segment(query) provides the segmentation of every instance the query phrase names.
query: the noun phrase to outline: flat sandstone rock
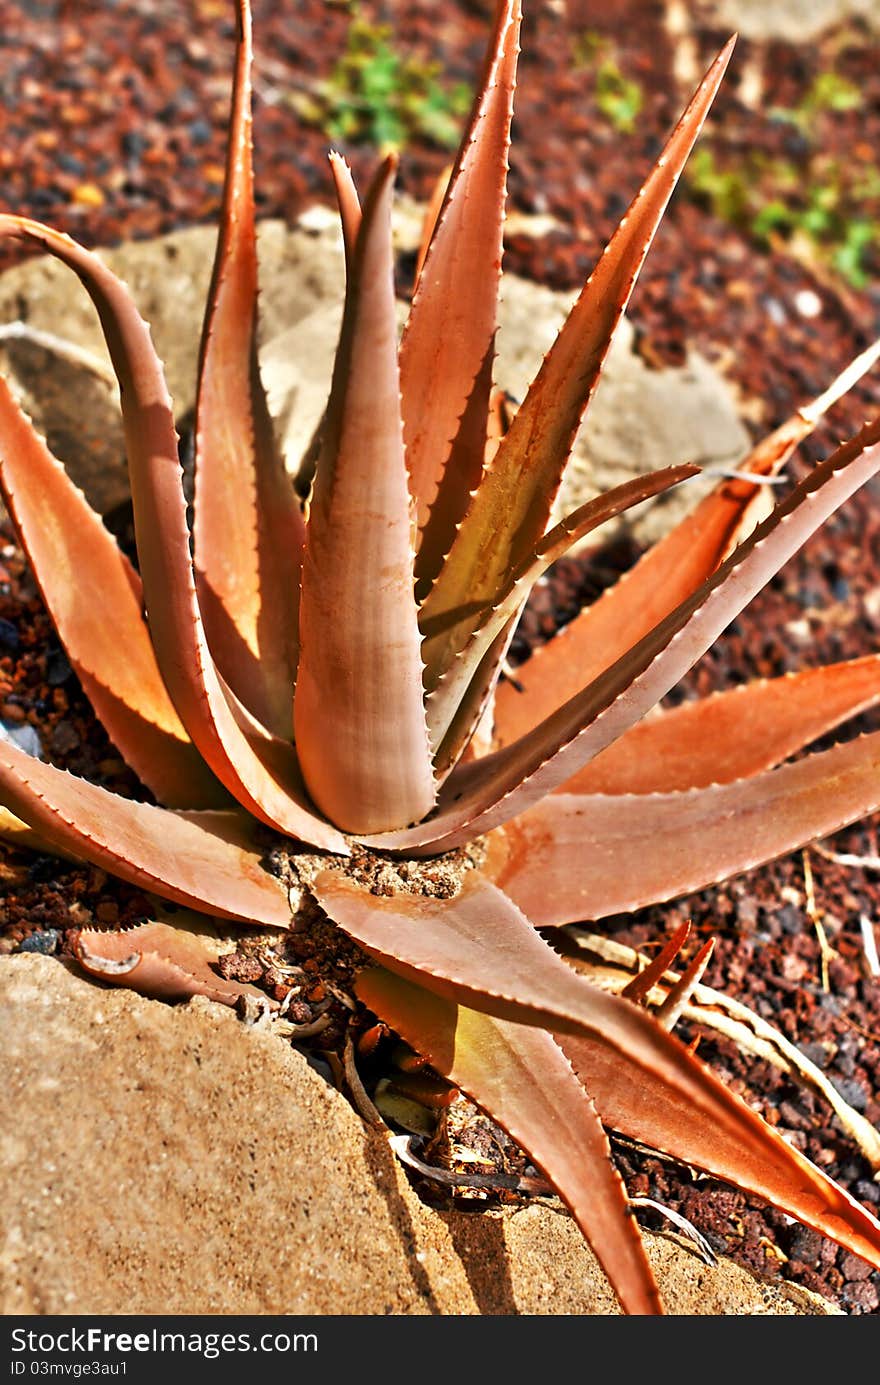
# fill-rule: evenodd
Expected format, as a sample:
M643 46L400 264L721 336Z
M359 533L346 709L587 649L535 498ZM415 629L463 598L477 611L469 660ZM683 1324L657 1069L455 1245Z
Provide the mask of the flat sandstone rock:
M721 28L737 29L745 38L760 40L782 39L795 43L805 43L831 26L853 20L862 20L876 27L878 20L877 0L703 0L702 9Z
M5 1060L5 1113L0 1140L4 1189L0 1235L0 1310L5 1314L612 1314L618 1310L606 1282L568 1215L547 1204L510 1213L441 1214L420 1204L383 1137L367 1130L344 1098L329 1086L280 1037L245 1027L233 1012L199 999L177 1009L83 979L52 958L21 954L0 959L0 1009ZM795 1288L763 1286L728 1261L711 1270L675 1237L648 1236L649 1249L670 1313L688 1315L825 1315L838 1311Z

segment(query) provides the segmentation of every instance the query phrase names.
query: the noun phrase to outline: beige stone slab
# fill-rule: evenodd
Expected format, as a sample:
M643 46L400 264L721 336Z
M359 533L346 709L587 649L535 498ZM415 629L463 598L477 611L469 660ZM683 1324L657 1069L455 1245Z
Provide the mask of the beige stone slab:
M701 8L719 27L737 29L745 37L759 40L784 39L794 43L804 43L817 36L826 28L855 19L866 21L876 28L880 15L876 0L703 0Z
M348 1103L279 1037L244 1026L232 1012L201 999L176 1009L85 980L53 959L23 954L0 959L0 1038L4 1059L4 1113L0 1143L4 1193L0 1205L0 1310L5 1314L610 1314L617 1311L608 1286L567 1213L539 1204L511 1214L437 1214L418 1201L383 1137L367 1131ZM763 1286L728 1261L711 1270L675 1237L648 1236L648 1246L671 1313L692 1315L824 1315L830 1310L818 1300L788 1289Z

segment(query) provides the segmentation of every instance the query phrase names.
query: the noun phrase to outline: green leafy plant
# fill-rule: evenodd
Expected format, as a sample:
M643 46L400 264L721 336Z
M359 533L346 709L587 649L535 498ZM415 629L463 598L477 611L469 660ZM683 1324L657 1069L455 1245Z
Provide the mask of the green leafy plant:
M631 132L635 126L636 119L642 107L643 97L640 85L635 81L625 77L613 59L607 58L600 63L596 73L595 93L598 109L607 118L614 128L622 132Z
M575 65L594 70L594 92L597 108L615 129L623 133L632 132L643 104L643 92L640 84L624 75L609 48L608 41L593 30L587 30L577 37L572 47Z
M792 200L774 199L761 205L752 217L751 230L762 242L769 243L775 233L793 241L800 237L806 241L812 254L818 253L854 288L864 288L871 280L866 268L870 255L880 244L880 224L869 218L851 215L842 204L843 194L839 186L832 183L822 187L811 188L799 196L799 205Z
M770 113L775 118L795 125L805 133L814 134L818 116L825 112L844 112L860 109L864 103L863 93L857 85L841 75L831 70L826 70L817 74L801 101L794 107L772 107Z
M352 7L346 50L327 79L317 83L308 94L296 96L295 105L303 118L323 129L334 141L371 144L380 149L402 149L416 135L445 148L455 148L459 142L461 123L471 102L467 88L460 84L447 88L438 78L439 66L399 53L392 44L392 31L389 25L376 25Z
M770 215L780 216L788 214L787 204L778 199L770 204L763 203L755 191L756 184L743 170L722 168L711 148L705 144L694 152L687 171L687 182L690 189L720 219L738 227L756 230L756 221L770 205L774 210ZM763 226L756 233L766 235L767 226Z
M582 292L509 428L493 404L492 371L510 127L521 14L518 0L498 0L486 69L439 214L429 224L408 324L398 347L390 226L394 160L381 164L361 204L345 161L332 155L347 258L346 304L312 492L304 510L278 458L256 362L257 275L250 136L250 13L242 0L224 207L201 347L191 535L171 404L150 336L127 291L97 256L45 225L0 215L0 236L46 251L74 270L97 307L120 384L140 568L136 572L2 385L0 389L0 486L71 664L118 749L162 806L124 799L0 742L0 787L8 829L210 916L285 931L302 894L371 957L355 992L443 1076L466 1092L518 1141L560 1194L604 1266L627 1313L660 1313L660 1298L607 1141L606 1125L753 1192L880 1266L880 1223L783 1140L668 1031L705 961L704 949L655 1015L641 1004L676 953L680 937L619 997L590 984L537 931L689 892L804 843L880 806L880 734L783 765L788 755L880 698L880 657L832 665L643 718L825 518L880 468L880 420L868 424L769 512L765 484L865 361L769 438L630 573L504 683L498 674L521 607L548 564L601 521L693 473L676 467L623 484L548 529L550 510L577 430L647 250L720 82L733 44L717 57ZM232 1004L245 987L220 975L200 933L158 921L121 933L82 930L76 950L83 967L113 982L172 999L202 992ZM266 862L286 858L286 882Z
M754 236L764 246L776 239L788 241L796 252L830 267L855 288L865 288L880 244L880 225L876 213L880 176L875 166L855 165L823 156L820 149L820 121L823 114L857 110L864 99L857 86L831 70L818 74L801 101L796 107L772 107L767 114L772 121L796 126L806 141L808 170L787 158L773 158L759 150L750 150L735 168L726 165L716 136L715 147L708 143L696 151L686 176L690 190L720 218Z

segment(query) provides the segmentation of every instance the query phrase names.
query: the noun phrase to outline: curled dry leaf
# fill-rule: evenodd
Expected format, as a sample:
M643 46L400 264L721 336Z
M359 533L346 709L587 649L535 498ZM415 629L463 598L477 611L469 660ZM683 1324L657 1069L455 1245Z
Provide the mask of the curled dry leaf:
M253 986L223 977L215 965L225 949L221 939L206 926L203 918L181 912L175 916L174 925L158 921L142 924L125 931L111 933L90 929L80 930L74 945L75 957L86 971L108 984L130 987L145 995L165 1000L185 1000L199 994L228 1005L236 1005L242 997L249 996L272 1005L264 993Z

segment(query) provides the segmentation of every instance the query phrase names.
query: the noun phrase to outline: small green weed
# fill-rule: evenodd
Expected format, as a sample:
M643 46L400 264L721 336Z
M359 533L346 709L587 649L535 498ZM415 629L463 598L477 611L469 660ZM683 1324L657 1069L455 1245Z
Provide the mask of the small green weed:
M372 23L353 3L345 50L328 78L315 84L308 94L298 94L292 99L299 114L307 123L320 127L333 141L356 144L365 142L381 150L402 149L416 136L450 150L458 145L462 120L470 106L469 88L462 84L446 86L438 79L439 65L400 53L394 46L391 26Z
M794 107L772 107L770 113L772 117L795 125L807 135L813 134L819 116L826 112L844 112L860 109L864 101L863 94L856 84L834 71L826 70L817 74L801 101Z
M598 110L617 131L631 133L643 104L643 91L638 82L625 76L619 67L610 41L593 30L585 30L573 40L572 55L575 67L589 69L594 73L594 96Z
M822 153L821 124L824 118L860 109L865 99L856 85L833 71L818 72L801 101L794 107L771 107L769 119L796 126L804 140L803 162L771 157L757 149L737 158L736 168L726 166L718 132L707 131L702 146L695 151L685 177L691 192L719 218L749 233L765 246L784 239L797 255L822 262L855 288L863 288L872 276L870 269L880 252L880 169L875 165L829 158Z

